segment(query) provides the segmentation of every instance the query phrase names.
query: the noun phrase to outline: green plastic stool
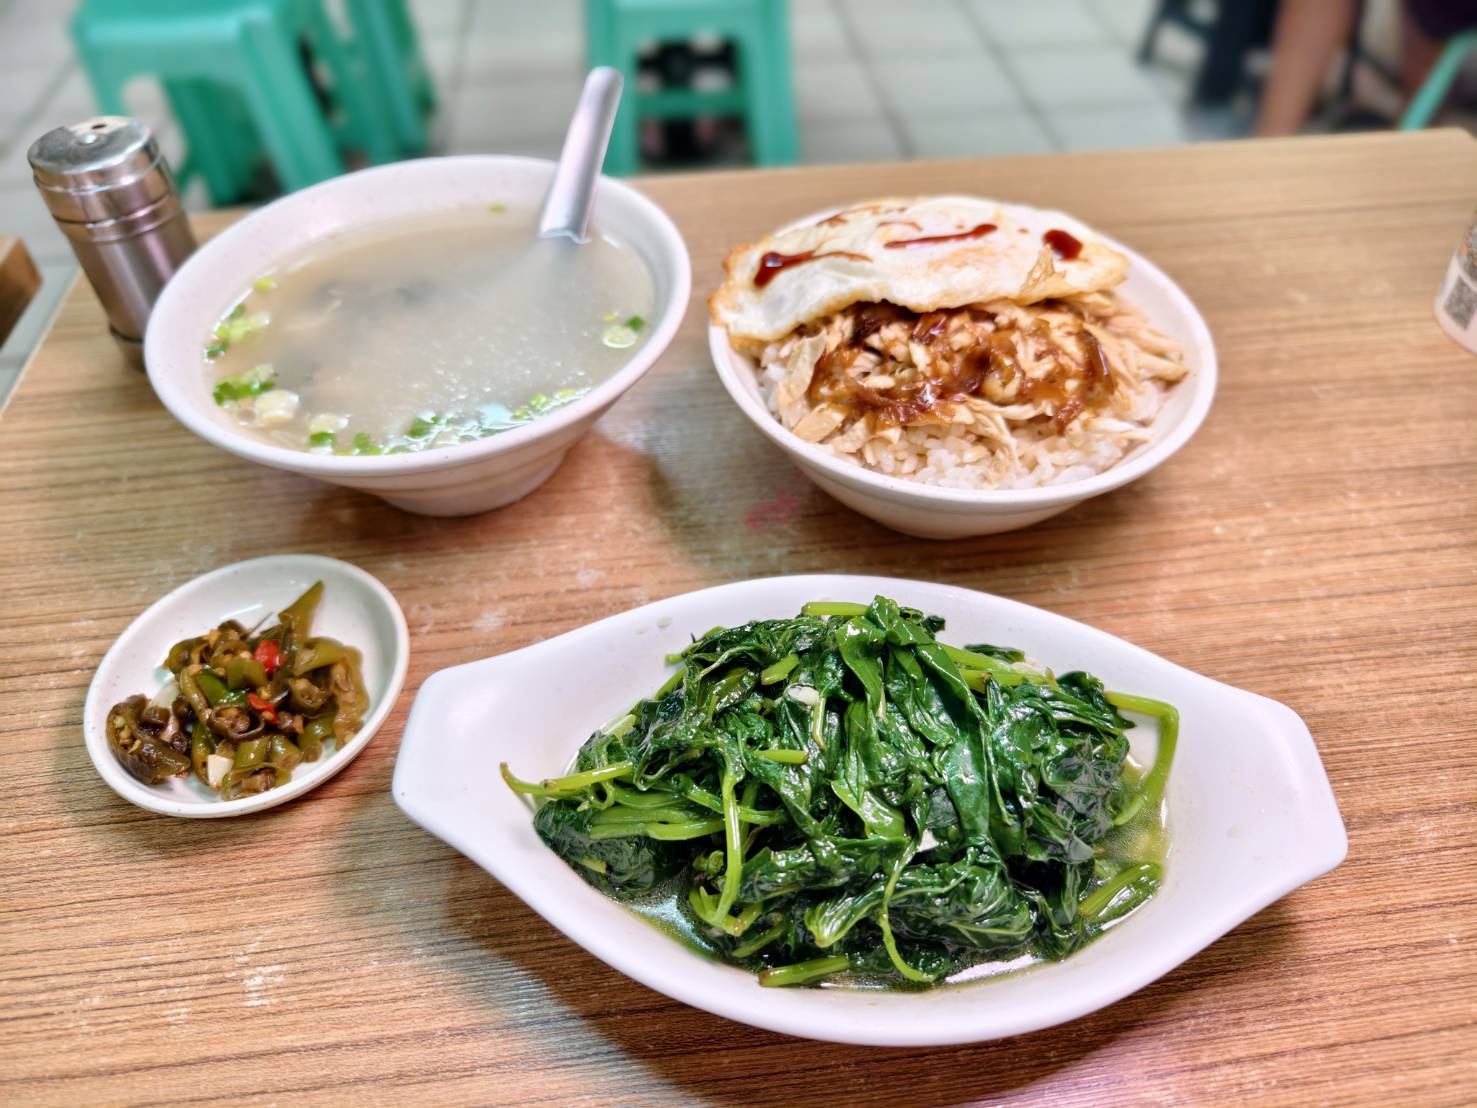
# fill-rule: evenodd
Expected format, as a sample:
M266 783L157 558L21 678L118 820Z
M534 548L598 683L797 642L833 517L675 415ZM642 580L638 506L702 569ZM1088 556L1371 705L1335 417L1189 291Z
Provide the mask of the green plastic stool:
M371 116L364 135L352 128L352 117L340 119L334 129L342 149L371 151L369 160L376 163L424 153L428 142L425 122L437 105L435 89L420 51L417 33L403 0L346 0L345 9L351 36L342 49L360 51L361 66L346 53L338 56L350 75L366 75L380 103L362 113ZM178 175L183 183L198 171L204 178L214 203L224 204L257 194L260 182L259 167L265 156L239 98L227 88L202 82L164 82L172 108L187 137L190 151ZM392 128L392 146L380 140L385 126Z
M611 175L626 175L639 170L639 125L642 117L687 118L702 114L742 114L757 165L793 164L796 156L796 130L786 0L585 0L588 65L607 65L620 70L626 84L603 168ZM738 68L736 88L722 91L671 90L644 94L637 90L639 49L648 42L685 41L708 32L735 43Z
M355 35L359 37L376 87L382 97L401 154L422 154L428 145L425 121L435 109L437 101L433 83L420 50L418 35L404 0L345 0L345 8Z
M1441 107L1453 83L1460 72L1467 57L1477 46L1477 31L1470 31L1455 36L1448 41L1436 63L1400 119L1398 126L1401 131L1422 130Z
M335 134L362 149L371 162L392 161L399 153L393 130L382 125L387 113L364 54L332 24L319 0L86 0L73 19L73 36L103 112L123 113L123 88L130 78L145 73L161 78L190 146L189 166L201 172L215 200L233 199L260 142L284 188L291 191L344 172ZM326 111L305 68L304 48L327 78L333 99ZM243 112L251 122L250 131L234 125Z

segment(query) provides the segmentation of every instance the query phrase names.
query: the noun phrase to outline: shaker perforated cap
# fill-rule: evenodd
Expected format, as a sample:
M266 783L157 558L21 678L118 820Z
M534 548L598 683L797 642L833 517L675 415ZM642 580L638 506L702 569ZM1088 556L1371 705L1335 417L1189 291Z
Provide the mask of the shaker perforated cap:
M39 138L29 149L28 158L36 184L53 216L60 221L88 223L113 220L131 215L156 203L173 192L173 180L149 126L126 117L101 116L51 130Z

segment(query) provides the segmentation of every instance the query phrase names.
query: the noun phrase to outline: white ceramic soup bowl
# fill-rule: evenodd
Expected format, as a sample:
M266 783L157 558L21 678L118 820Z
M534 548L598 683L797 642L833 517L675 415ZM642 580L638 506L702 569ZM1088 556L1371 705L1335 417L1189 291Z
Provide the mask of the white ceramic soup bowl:
M723 327L713 324L709 331L710 351L721 382L744 415L824 491L854 510L900 532L930 539L953 539L1023 528L1142 477L1170 458L1193 436L1209 410L1216 389L1217 358L1209 330L1198 309L1172 279L1145 258L1110 238L1097 236L1128 257L1130 265L1119 294L1143 312L1151 324L1178 341L1191 373L1171 389L1151 428L1151 438L1106 471L1086 479L1031 489L975 490L948 488L880 474L797 437L769 412L759 385L756 360L734 350ZM812 223L830 213L820 211L795 222Z
M418 214L493 203L536 208L541 204L554 168L548 160L508 156L459 156L408 161L349 174L285 197L249 215L204 245L170 281L153 310L145 340L145 358L150 382L167 409L190 430L215 445L246 460L372 493L407 511L431 515L466 515L503 506L531 493L555 471L573 443L650 368L672 340L689 300L691 275L687 249L675 225L658 206L627 185L604 177L598 182L592 223L630 244L641 256L655 280L655 304L648 334L626 364L582 398L524 426L469 443L408 454L376 456L321 455L274 445L253 437L212 401L213 382L202 361L202 349L219 316L260 276L326 239Z

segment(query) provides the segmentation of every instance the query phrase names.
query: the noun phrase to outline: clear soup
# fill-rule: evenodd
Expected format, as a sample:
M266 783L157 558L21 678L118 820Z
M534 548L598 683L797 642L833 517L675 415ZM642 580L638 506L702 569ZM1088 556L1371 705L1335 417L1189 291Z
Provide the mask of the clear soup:
M260 276L206 337L204 358L216 401L250 433L273 444L312 452L362 455L409 452L471 441L527 423L583 395L626 364L648 334L655 293L652 275L634 248L596 229L586 244L536 239L536 211L493 205L413 217L318 242L282 268Z

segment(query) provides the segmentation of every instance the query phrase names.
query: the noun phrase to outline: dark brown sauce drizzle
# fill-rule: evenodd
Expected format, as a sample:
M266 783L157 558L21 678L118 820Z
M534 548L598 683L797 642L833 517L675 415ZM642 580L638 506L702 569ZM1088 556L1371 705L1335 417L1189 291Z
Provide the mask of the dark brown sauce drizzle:
M865 255L842 251L834 251L822 252L813 250L789 255L771 251L762 256L753 278L754 285L761 288L767 285L774 277L787 268L824 257L833 256L846 257L862 261L872 260Z
M1059 229L1050 229L1043 233L1042 239L1054 252L1061 259L1065 261L1075 260L1080 254L1084 244L1069 232Z
M1095 337L1085 331L1078 335L1086 367L1075 395L1066 387L1073 374L1060 348L1050 343L1059 367L1040 379L1028 376L1017 361L1012 329L994 331L982 342L961 353L953 351L948 334L951 312L916 313L883 301L857 307L850 339L819 358L807 394L812 404L831 403L874 418L880 424L908 425L929 416L939 404L979 395L1009 396L1008 403L1050 402L1058 406L1051 420L1059 434L1086 408L1103 406L1113 392L1113 381L1105 354ZM933 365L943 371L914 382L875 390L849 376L847 371L867 348L866 338L895 321L911 323L909 340L930 347ZM1051 334L1044 321L1036 321L1033 332L1051 342ZM990 315L977 309L966 310L986 320Z
M889 249L898 249L921 245L965 240L981 238L997 230L997 225L990 223L982 223L969 230L950 234L930 236L908 239L898 239L886 242L884 246Z

